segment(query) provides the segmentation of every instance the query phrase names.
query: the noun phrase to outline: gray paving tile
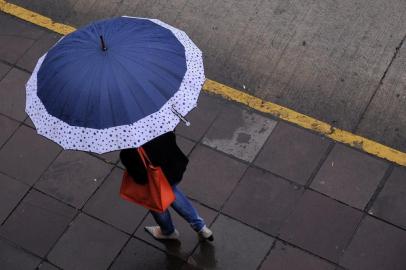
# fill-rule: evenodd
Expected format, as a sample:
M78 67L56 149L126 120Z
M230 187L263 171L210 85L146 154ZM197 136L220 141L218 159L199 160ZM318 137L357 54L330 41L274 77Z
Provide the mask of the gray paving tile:
M12 67L6 64L2 63L0 63L0 80L2 80L5 75L9 72Z
M39 58L45 53L59 40L61 36L58 34L51 32L47 32L29 48L26 52L18 61L16 65L27 70L32 71L33 71L34 68Z
M45 262L44 263L43 262L39 268L39 270L58 270L60 269L56 267L49 263Z
M337 268L330 263L319 258L294 247L290 246L278 241L267 258L262 265L260 269L265 270L269 269L276 270L334 270Z
M185 259L191 254L194 248L195 248L199 241L198 237L195 231L191 229L190 225L182 218L172 209L170 209L171 216L174 224L177 229L180 233L180 237L179 241L157 241L144 230L144 226L156 225L155 221L150 214L148 216L141 225L136 232L135 236L159 248L164 250L169 253L180 258ZM217 213L210 209L200 205L201 204L192 203L196 208L199 214L205 221L208 226L212 223Z
M404 256L406 248L406 232L388 224L367 216L363 221L354 238L340 262L340 264L348 269L367 270L380 270L384 269L397 270L402 270L406 269L406 257Z
M145 209L122 199L119 194L123 171L120 169L114 169L113 171L98 190L86 204L84 208L84 211L130 234L132 234L140 223L147 213Z
M34 24L28 23L16 17L3 13L1 13L0 18L0 25L2 25L0 31L0 35L9 36L20 36L24 39L29 40L37 40L43 35L46 30L43 28Z
M35 130L35 126L30 117L27 115L27 118L25 118L24 123L25 124L30 127L34 128Z
M106 161L106 162L116 164L119 160L119 151L114 151L106 153L105 153L100 156Z
M36 269L37 265L40 263L41 259L30 254L26 252L5 240L0 239L0 269L5 270L32 270Z
M222 103L219 99L203 93L202 92L199 98L197 107L188 114L186 118L190 121L191 125L188 127L181 122L176 128L176 132L186 137L194 140L199 141L204 135L221 110L222 108Z
M196 266L209 269L244 269L256 269L271 247L273 240L274 239L238 222L224 216L220 215L212 227L215 238L213 245L209 243L201 244L192 256L191 262L194 261Z
M113 152L109 152L102 154L97 154L93 153L91 154L97 157L100 158L108 163L115 164L119 161L119 155L120 151L111 151Z
M13 68L0 83L0 112L10 117L19 121L23 121L26 117L25 108L25 84L28 80L29 74L20 70Z
M193 264L186 263L186 265L185 263L181 269L182 270L201 270L203 269L197 266L191 265Z
M7 143L3 147L0 152L0 171L1 171L9 175L30 185L36 182L42 173L50 164L62 149L54 143L36 134L34 130L25 126L21 126Z
M117 165L118 167L124 170L125 170L125 166L122 164L121 160L120 160Z
M136 239L132 239L126 246L123 250L110 269L113 270L135 270L133 269L158 270L164 269L171 270L176 270L180 269L184 262L178 258L174 256L169 255L141 241Z
M0 235L9 240L42 257L44 257L64 231L71 221L76 213L74 209L34 190L32 190L24 199L18 207L7 220L5 224L0 229Z
M0 25L2 26L0 30L0 44L3 44L0 47L0 59L8 62L13 64L32 46L36 39L40 37L44 33L41 29L23 21L3 13L0 16Z
M241 177L247 166L246 165L208 148L199 145L192 153L189 160L189 164L182 181L180 185L185 191L189 195L193 198L198 200L216 209L220 209Z
M81 208L111 170L112 166L84 152L74 151L63 151L47 170L43 174L36 184L35 187L42 191L55 197L77 208Z
M250 162L254 159L261 148L276 125L276 121L270 119L253 112L248 111L240 107L229 105L222 112L206 134L202 142L207 145L229 154L246 161Z
M188 258L188 264L183 266L182 270L186 269L190 270L212 269L224 269L222 268L218 268L218 263L219 259L216 250L217 245L218 247L217 239L213 242L200 242L193 255ZM227 258L222 259L222 264L228 264ZM233 268L223 268L226 269L235 269Z
M312 188L357 208L362 209L365 207L386 171L388 167L388 163L340 144L336 144L316 176L311 185Z
M251 167L244 176L242 181L240 182L230 198L225 205L223 212L233 217L273 235L277 234L280 227L291 212L302 194L302 189L297 186L293 185L286 181L269 173ZM254 211L260 207L261 211Z
M269 138L263 149L262 149L254 163L258 166L301 184L305 184L317 166L324 155L330 143L329 140L319 135L316 135L304 129L294 127L283 122L279 122Z
M385 184L383 189L378 196L369 212L369 213L389 221L393 223L406 229L406 211L405 207L406 201L406 168L396 167Z
M50 262L64 269L86 270L93 269L106 269L123 246L129 237L113 228L84 214L80 214L74 221L66 233L59 240L48 256Z
M24 121L25 124L33 128L35 128L35 126L29 116L27 114L27 117Z
M19 125L19 123L8 118L4 116L0 115L0 131L1 129L0 136L0 148L5 142L17 128Z
M297 207L281 229L280 238L294 244L332 261L337 262L344 249L348 243L362 216L362 212L357 211L347 206L341 204L333 200L311 191L306 191L304 195L299 202Z
M188 139L184 138L180 136L177 136L176 139L177 144L182 151L185 155L189 155L192 150L192 149L195 145L195 142L192 141Z
M4 223L3 222L11 212L26 193L30 187L26 185L5 175L0 173L0 224Z

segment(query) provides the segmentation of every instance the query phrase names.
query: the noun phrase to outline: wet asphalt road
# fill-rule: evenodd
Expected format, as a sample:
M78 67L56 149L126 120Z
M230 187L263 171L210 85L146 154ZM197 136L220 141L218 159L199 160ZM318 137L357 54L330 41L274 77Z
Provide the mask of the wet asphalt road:
M336 127L350 131L406 152L406 45L404 41L406 36L406 2L402 0L345 0L341 1L325 0L245 0L238 1L190 0L123 0L119 1L105 0L12 0L11 2L48 16L59 22L63 22L78 27L96 19L120 15L125 15L157 18L185 30L204 52L207 77L252 94L263 99L277 103L331 124Z

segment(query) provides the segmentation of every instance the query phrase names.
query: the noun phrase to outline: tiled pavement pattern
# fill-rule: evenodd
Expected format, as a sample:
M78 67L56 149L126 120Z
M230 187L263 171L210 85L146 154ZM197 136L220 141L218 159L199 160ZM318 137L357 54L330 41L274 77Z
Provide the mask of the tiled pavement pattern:
M153 222L145 210L119 199L118 192L122 170L117 153L99 155L63 150L53 143L37 135L24 111L25 94L24 85L36 60L59 36L4 14L0 14L0 270L25 269L205 269L358 270L406 270L406 169L334 142L320 136L213 96L202 94L198 108L188 116L193 125L189 128L181 126L176 130L180 146L189 155L190 165L181 186L214 231L215 239L214 243L200 243L194 233L182 219L174 214L174 220L181 233L181 240L167 243L155 241L143 231L143 225Z

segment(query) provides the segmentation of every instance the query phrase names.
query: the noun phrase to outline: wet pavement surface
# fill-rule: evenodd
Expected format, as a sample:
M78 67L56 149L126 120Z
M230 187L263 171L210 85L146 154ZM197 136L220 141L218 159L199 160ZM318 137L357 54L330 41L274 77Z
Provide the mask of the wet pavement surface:
M404 208L406 201L406 169L330 140L322 136L217 97L202 93L197 108L189 114L190 127L180 125L176 130L178 143L191 160L180 187L185 192L214 232L215 241L211 243L199 242L197 236L185 222L174 213L174 221L181 234L180 241L159 242L148 236L142 227L152 223L152 218L144 209L120 199L118 194L123 170L116 152L100 155L65 150L37 134L24 111L26 82L38 57L57 39L58 35L0 12L0 197L0 269L67 269L204 269L363 270L406 270L406 216ZM85 1L71 1L71 6L86 5ZM68 16L61 12L59 19L64 20ZM101 0L97 5L110 4ZM174 1L179 5L187 1Z
M402 0L341 0L237 0L218 1L180 0L173 1L161 0L45 0L9 0L17 4L61 22L78 27L97 19L124 15L157 18L186 31L203 52L207 77L214 80L252 94L260 98L289 108L328 123L334 126L366 137L397 149L406 153L406 79L403 75L406 67L406 2ZM52 36L44 35L34 46L32 50L39 50L52 41ZM32 40L23 45L17 40L9 40L16 53L31 45ZM29 68L31 54L19 62Z

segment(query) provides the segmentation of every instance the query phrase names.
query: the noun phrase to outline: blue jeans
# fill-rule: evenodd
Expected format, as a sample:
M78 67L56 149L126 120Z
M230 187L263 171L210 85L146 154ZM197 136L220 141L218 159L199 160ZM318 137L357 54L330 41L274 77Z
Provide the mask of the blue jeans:
M191 225L192 229L197 232L201 230L205 225L204 221L198 214L196 209L192 206L190 202L187 198L176 186L172 186L172 188L176 198L174 202L170 206ZM168 209L162 213L151 211L151 213L157 223L160 227L163 234L168 235L174 232L175 228L172 221L171 216Z

